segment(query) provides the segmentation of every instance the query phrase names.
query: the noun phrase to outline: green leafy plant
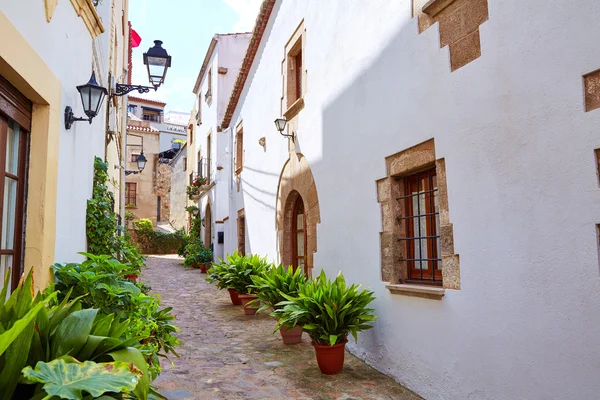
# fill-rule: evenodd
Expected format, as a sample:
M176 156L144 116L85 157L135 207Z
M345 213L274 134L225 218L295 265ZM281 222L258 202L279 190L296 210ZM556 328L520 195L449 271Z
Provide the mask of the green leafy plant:
M130 237L125 231L124 227L118 225L116 213L114 211L114 199L112 194L108 189L107 185L108 179L108 164L104 162L97 156L94 161L94 172L93 191L92 198L88 200L87 204L86 225L86 231L88 247L88 252L95 254L106 254L111 256L138 269L144 265L144 259L133 242Z
M131 363L139 370L141 375L136 385L132 389L136 399L146 399L150 390L150 379L144 358L139 350L131 346L138 345L138 337L122 338L128 327L128 321L118 321L113 314L101 315L97 309L82 309L81 300L76 298L72 300L68 294L60 302L56 301L57 293L50 287L43 293L33 294L32 274L30 273L10 296L6 298L9 274L5 277L5 285L0 295L0 322L3 332L0 336L0 399L27 399L35 396L52 396L45 392L41 383L35 385L27 384L20 379L24 368L35 366L38 362L49 363L54 360L72 358L78 361L110 362L117 361Z
M272 308L274 310L280 308L279 303L287 300L283 295L296 296L299 288L305 283L306 278L301 268L294 269L290 266L287 267L279 266L266 269L262 275L251 275L251 279L253 283L252 287L254 288L261 306L258 310L258 312L263 310Z
M184 252L186 255L184 262L184 266L194 266L198 264L205 264L212 263L213 259L213 252L209 248L205 248L200 240L195 240L188 244L185 249Z
M196 196L200 194L200 188L197 186L188 185L186 189L186 193L188 197L188 199L192 200L194 196Z
M29 381L43 384L43 390L48 394L43 400L56 396L61 398L74 400L83 399L84 391L89 393L96 398L106 393L130 393L135 389L142 374L134 365L123 362L95 363L89 360L81 363L70 357L68 362L61 358L47 363L39 361L34 369L29 366L23 369L23 374Z
M347 285L341 272L332 282L322 271L318 278L299 286L296 296L283 294L286 300L278 303L273 315L279 318L277 329L283 326L291 326L302 325L304 331L308 332L311 338L316 344L332 346L346 341L348 334L352 335L357 342L357 332L372 328L371 323L377 318L368 306L374 299L373 291L360 290L360 285Z
M143 232L151 232L155 229L151 220L147 218L142 218L137 220L134 223L134 227L136 231Z
M80 264L56 264L52 266L55 274L55 287L57 291L59 301L67 298L69 294L79 297L82 304L85 308L94 308L104 315L116 315L119 321L127 321L128 325L123 332L124 338L135 338L139 348L144 356L153 379L161 372L158 356L167 357L169 352L178 356L174 348L180 344L175 334L178 330L172 323L173 317L171 308L160 309L160 302L157 296L151 296L143 292L141 285L132 283L123 277L131 273L129 266L105 255L98 256L87 253L83 253L89 259Z
M237 250L233 253L226 256L226 260L219 258L219 263L213 266L208 272L207 282L217 282L218 288L228 288L235 289L238 293L243 294L249 293L250 294L256 293L257 289L253 286L252 275L262 275L268 268L272 267L272 264L268 263L266 257L262 258L257 255L250 255L240 256Z

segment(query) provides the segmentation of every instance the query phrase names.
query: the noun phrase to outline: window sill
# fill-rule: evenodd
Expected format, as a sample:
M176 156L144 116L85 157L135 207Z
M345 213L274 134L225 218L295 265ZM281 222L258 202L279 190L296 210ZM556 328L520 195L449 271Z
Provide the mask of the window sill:
M437 300L441 300L445 293L445 289L441 287L424 285L406 284L395 284L385 283L385 287L393 294L397 294L418 297L422 297Z
M78 16L82 18L92 37L93 38L103 33L105 30L102 23L100 18L91 0L70 0Z
M304 101L302 97L298 99L284 112L284 116L288 121L295 117L304 107Z

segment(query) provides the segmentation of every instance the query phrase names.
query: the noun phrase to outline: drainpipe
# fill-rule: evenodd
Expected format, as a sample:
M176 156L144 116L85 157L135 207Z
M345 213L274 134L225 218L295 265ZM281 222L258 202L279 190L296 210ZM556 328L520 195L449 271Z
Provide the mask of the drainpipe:
M122 105L121 109L123 114L121 130L122 130L121 141L121 158L120 163L122 167L120 170L120 213L123 226L125 226L125 209L126 193L125 188L126 186L125 181L126 177L125 173L126 167L127 147L127 114L128 94L122 97Z

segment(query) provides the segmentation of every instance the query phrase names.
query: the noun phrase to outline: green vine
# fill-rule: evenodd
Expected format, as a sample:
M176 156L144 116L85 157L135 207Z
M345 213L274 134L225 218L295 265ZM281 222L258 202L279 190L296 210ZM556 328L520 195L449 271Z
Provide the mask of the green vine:
M86 229L88 249L88 253L110 255L122 262L128 264L137 269L141 268L144 264L144 259L126 231L123 226L118 225L116 213L114 211L114 198L112 193L108 189L107 184L109 180L108 171L108 164L104 162L97 156L94 161L94 182L92 198L88 200L87 206L86 225ZM123 236L119 232L124 232Z

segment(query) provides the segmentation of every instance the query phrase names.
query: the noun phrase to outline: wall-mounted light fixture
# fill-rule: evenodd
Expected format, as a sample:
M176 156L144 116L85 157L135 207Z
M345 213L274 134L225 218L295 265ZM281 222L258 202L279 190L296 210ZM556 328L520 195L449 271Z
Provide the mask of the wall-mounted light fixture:
M137 162L138 169L137 171L133 170L125 170L125 175L127 176L133 174L137 174L141 173L144 169L147 162L147 160L145 156L144 157L143 146L143 136L140 135L128 134L129 136L133 136L141 138L141 145L142 149L141 153L137 156L136 162Z
M107 89L99 85L96 80L95 73L93 71L90 80L84 85L77 86L77 89L80 94L84 112L88 118L82 118L74 117L73 109L69 106L66 106L64 114L65 129L69 130L75 121L87 121L91 124L93 119L98 113L104 98L108 93Z
M157 90L164 81L166 76L167 70L171 65L171 57L162 46L163 41L158 40L154 40L155 45L143 54L143 61L147 68L149 80L153 87L149 87L140 85L116 84L115 91L112 96L122 96L136 90L140 93L147 93L152 89Z
M288 121L284 118L279 118L274 121L276 126L276 128L282 136L294 139L294 133L290 134L287 134L283 133L286 127Z

